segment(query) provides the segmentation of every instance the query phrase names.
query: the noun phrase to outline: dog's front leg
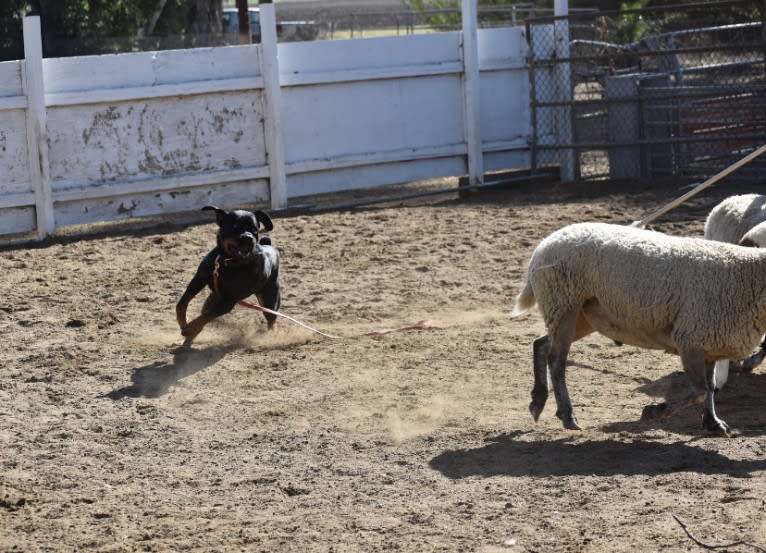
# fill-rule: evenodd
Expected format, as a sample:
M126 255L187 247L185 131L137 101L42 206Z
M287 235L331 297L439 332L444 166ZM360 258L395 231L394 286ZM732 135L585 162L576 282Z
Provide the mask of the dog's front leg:
M182 335L186 335L184 333L187 326L187 312L188 306L191 301L206 285L206 280L199 275L196 275L190 282L181 298L179 300L176 306L176 313L177 319Z
M279 282L275 279L266 285L259 295L257 295L259 302L262 306L275 311L279 311L281 302L281 294ZM272 329L278 316L276 316L270 313L263 313L268 325L268 330Z
M236 300L231 300L225 299L215 293L211 293L205 301L202 308L200 316L194 319L185 326L182 330L182 335L187 338L184 343L185 348L189 346L197 335L201 332L204 326L216 318L231 311L236 304Z

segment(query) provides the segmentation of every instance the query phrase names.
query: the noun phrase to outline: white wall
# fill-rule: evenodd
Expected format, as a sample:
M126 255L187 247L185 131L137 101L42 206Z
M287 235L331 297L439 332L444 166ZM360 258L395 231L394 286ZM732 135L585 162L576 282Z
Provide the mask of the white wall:
M51 210L53 227L196 209L205 204L232 205L272 204L281 193L289 200L303 195L468 174L466 107L478 101L482 164L485 171L529 167L528 140L530 136L529 82L525 64L527 44L521 27L478 31L478 60L465 60L460 32L337 41L278 43L275 59L264 60L264 45L3 62L0 71L0 235L36 232L42 237L53 230L41 228L40 210ZM41 65L44 106L33 114L24 65L31 69ZM480 77L477 98L466 94L465 69L467 63L478 63ZM278 65L278 82L266 83L265 61ZM27 136L37 120L41 128L38 143ZM274 179L274 159L279 163L285 182ZM47 178L51 198L39 192ZM269 132L269 117L276 118Z

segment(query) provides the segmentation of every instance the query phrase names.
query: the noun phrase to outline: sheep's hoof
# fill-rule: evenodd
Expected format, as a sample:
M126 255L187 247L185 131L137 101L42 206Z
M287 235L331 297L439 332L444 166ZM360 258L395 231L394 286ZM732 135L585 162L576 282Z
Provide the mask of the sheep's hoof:
M531 413L535 422L537 422L539 417L542 412L546 402L548 395L547 389L541 391L536 389L532 391L532 400L529 406L530 413Z
M763 361L766 356L766 352L761 350L742 361L734 366L734 370L738 372L751 372Z
M573 415L570 419L566 420L563 421L564 428L568 430L581 431L582 431L582 428L578 423L575 417Z
M731 429L727 423L708 411L706 411L703 416L703 428L710 433L723 437L734 437L739 435L739 432Z
M645 406L642 412L641 416L640 421L645 423L651 421L661 418L665 413L667 409L667 403L664 402L659 404L652 404Z
M556 416L562 421L564 428L568 430L572 430L581 431L582 427L578 423L576 418L573 413L569 413L565 415L558 411L557 410Z

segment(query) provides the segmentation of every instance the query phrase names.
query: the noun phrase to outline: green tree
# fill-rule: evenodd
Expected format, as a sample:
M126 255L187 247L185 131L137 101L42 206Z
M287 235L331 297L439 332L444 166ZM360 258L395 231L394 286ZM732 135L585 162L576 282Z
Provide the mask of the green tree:
M19 59L23 58L22 23L22 17L29 7L26 1L20 0L7 0L4 2L0 3L0 61L7 60Z
M216 44L220 40L222 0L3 0L0 4L0 60L19 59L23 58L22 18L28 14L40 15L44 56L53 57L125 51L142 47L137 41L141 39L148 48L162 47L163 43L175 47ZM146 39L147 34L159 37L153 41Z
M424 14L428 24L436 28L458 26L461 20L460 5L459 0L411 0L406 2L408 9Z

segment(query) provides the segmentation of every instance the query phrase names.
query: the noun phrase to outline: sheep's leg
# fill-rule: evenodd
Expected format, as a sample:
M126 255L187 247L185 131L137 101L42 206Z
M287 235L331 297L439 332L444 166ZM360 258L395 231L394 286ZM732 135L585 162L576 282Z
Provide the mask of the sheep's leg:
M745 372L750 372L760 364L766 357L766 337L764 337L757 351L742 361L738 368Z
M685 397L675 401L646 406L642 412L641 421L645 422L663 417L690 406L704 403L703 426L706 430L728 436L730 431L729 426L716 415L714 405L715 383L715 363L706 359L703 351L681 352L681 358L684 370L689 378L693 391Z
M702 404L706 399L706 395L708 391L707 365L710 365L710 391L714 390L714 368L712 363L706 362L703 352L699 351L689 352L681 351L680 355L683 367L692 387L692 393L679 399L654 405L645 406L640 420L645 421L658 419L690 406Z
M715 362L714 369L714 388L717 392L721 390L727 382L730 369L730 362L727 360L719 360Z
M703 416L703 428L708 431L727 437L731 435L731 429L728 424L716 415L714 407L714 392L709 391L706 395L705 400Z
M569 351L572 342L593 331L578 309L563 316L550 334L550 350L548 356L548 361L557 409L556 415L562 422L565 428L571 430L582 430L574 414L566 383L566 364Z
M759 350L753 354L742 361L739 367L743 372L750 372L760 364L766 357L766 350L760 347Z
M534 420L537 421L544 407L548 397L548 391L547 360L550 349L550 338L547 334L536 339L533 343L533 358L534 386L531 393L532 399L529 408Z
M549 358L550 369L555 398L557 405L556 415L562 422L565 429L572 430L583 430L578 423L574 414L566 383L565 375L566 355L552 354Z
M703 415L703 428L708 431L717 433L723 436L730 436L731 430L727 423L718 417L715 412L715 402L716 382L715 363L711 361L705 361L705 379L706 391Z

